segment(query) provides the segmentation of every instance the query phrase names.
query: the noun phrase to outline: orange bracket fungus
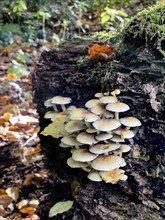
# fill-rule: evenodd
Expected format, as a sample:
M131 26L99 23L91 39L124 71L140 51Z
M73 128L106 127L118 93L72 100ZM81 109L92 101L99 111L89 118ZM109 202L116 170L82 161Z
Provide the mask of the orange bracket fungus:
M45 106L55 110L48 111L45 115L45 118L53 121L51 126L46 127L42 133L44 135L51 135L56 138L61 138L60 147L70 148L71 157L67 161L68 166L72 168L80 168L89 173L87 177L92 181L110 183L114 184L121 180L126 180L127 176L124 170L119 168L126 166L126 163L123 157L123 153L129 152L132 148L124 141L134 137L135 135L134 127L141 126L141 122L136 118L132 116L119 118L123 113L129 110L131 108L125 103L121 102L117 97L120 93L119 88L109 93L96 93L95 98L86 102L84 108L78 108L75 106L65 106L71 103L71 99L67 97L56 96L46 101ZM56 124L61 125L60 128L55 126ZM110 49L108 48L104 48L105 51ZM60 108L56 106L60 104ZM91 48L92 50L97 48Z

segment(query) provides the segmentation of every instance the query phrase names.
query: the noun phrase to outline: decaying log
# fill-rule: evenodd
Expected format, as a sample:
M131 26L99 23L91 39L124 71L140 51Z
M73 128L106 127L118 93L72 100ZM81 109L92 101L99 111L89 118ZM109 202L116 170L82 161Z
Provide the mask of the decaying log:
M149 220L155 219L156 220L165 218L165 186L164 182L165 146L165 61L162 55L157 49L145 44L134 48L130 45L125 45L126 49L119 54L112 61L98 62L90 61L88 57L88 49L92 42L78 39L71 42L67 42L59 47L59 49L43 53L34 73L32 74L32 78L34 94L34 100L37 104L37 110L40 116L40 122L41 130L50 122L43 117L47 109L45 108L43 103L49 98L57 95L61 95L71 97L75 106L79 107L83 107L86 101L94 97L94 93L102 91L111 91L116 88L120 89L121 93L118 98L129 105L131 110L125 114L137 117L141 120L142 124L137 133L134 139L130 141L131 150L129 154L124 157L127 163L125 169L128 176L128 180L119 182L114 185L101 182L92 182L88 180L84 171L79 169L71 169L66 165L66 161L70 154L69 150L58 147L60 141L49 137L40 136L43 149L45 150L46 158L45 162L51 173L52 180L47 190L48 194L41 203L40 210L41 219L46 219L46 215L52 205L59 201L72 199L70 186L72 181L76 180L80 184L77 188L74 198L75 202L74 207L69 211L52 219L95 220L123 220L127 219L138 220L144 219ZM132 47L135 51L130 51Z

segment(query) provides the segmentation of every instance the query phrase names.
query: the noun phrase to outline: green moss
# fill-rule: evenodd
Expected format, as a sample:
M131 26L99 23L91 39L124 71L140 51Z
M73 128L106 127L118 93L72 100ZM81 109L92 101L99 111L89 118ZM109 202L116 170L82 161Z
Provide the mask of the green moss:
M130 20L130 21L122 31L121 33L121 37L123 38L125 42L132 42L137 40L138 42L139 38L146 44L153 42L153 45L155 45L159 52L164 56L165 56L165 52L162 48L162 42L165 41L165 4L158 4L156 5L148 8L139 13Z

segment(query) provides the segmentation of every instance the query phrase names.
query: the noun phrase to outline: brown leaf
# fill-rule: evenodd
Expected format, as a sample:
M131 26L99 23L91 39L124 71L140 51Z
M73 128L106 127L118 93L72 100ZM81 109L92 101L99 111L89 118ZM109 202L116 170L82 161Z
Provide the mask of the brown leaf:
M19 210L21 213L22 213L31 215L34 214L35 210L36 212L36 208L32 207L26 207Z
M12 198L13 198L13 200L17 201L17 200L19 196L19 188L17 187L10 187L6 189L6 192L8 195L9 196Z
M13 200L13 198L9 197L11 196L5 195L0 195L0 205L2 205L5 209Z
M111 54L116 52L117 49L114 47L110 47L109 45L105 45L101 46L97 44L93 44L88 50L89 55L90 59L91 60L98 61L107 60L107 59Z

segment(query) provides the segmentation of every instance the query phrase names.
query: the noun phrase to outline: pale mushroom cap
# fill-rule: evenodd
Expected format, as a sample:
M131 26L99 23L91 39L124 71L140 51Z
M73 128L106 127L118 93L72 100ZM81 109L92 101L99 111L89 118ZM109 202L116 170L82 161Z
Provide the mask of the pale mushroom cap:
M71 136L66 136L62 138L61 141L62 143L70 146L78 146L83 145L81 143L77 141L75 137Z
M89 109L99 104L100 102L100 100L98 99L93 99L89 100L87 103L86 101L85 107Z
M124 129L119 128L119 129L114 130L113 133L114 133L121 136L124 140L125 139L131 138L135 136L134 132L130 130Z
M95 97L99 98L104 96L104 94L102 93L97 93L96 92Z
M57 96L53 97L51 102L54 104L61 104L59 105L64 104L69 104L71 102L71 98L67 97L60 96Z
M103 115L106 110L102 104L98 105L97 105L91 108L90 111L95 114L98 115Z
M115 90L111 92L111 95L119 95L121 91L119 89L115 89Z
M102 141L107 140L113 137L113 135L109 133L104 133L100 134L95 137L97 139L95 140Z
M130 146L125 144L121 144L119 150L120 151L124 153L127 152L129 152L131 148L130 147Z
M93 113L90 112L86 114L84 118L85 121L88 122L93 122L99 119L100 119L99 116Z
M52 107L53 106L52 102L52 98L49 99L44 102L45 107Z
M124 130L120 132L122 133L121 134L122 138L126 139L133 138L135 135L133 131L129 130Z
M88 166L88 164L84 162L76 161L71 157L67 159L67 165L71 167L72 168L80 168Z
M120 148L120 144L113 143L110 143L106 144L98 144L90 146L89 151L96 154L102 154L107 153L109 152L117 149Z
M113 136L110 140L117 143L122 142L124 142L124 139L119 135L113 135Z
M95 169L95 170L104 171L110 171L115 169L126 165L125 160L122 158L118 156L112 155L101 155L99 156L91 162L91 167Z
M141 123L137 118L133 117L125 117L120 119L121 124L126 125L124 126L132 127L141 126Z
M92 127L90 127L85 131L88 133L97 133L98 131L98 130Z
M104 104L115 103L119 100L115 97L113 96L105 96L100 98L100 102Z
M86 126L84 122L80 121L69 121L65 126L66 131L70 133L76 132L82 130L86 128Z
M85 162L89 162L95 159L98 155L92 153L87 150L89 149L78 149L74 150L72 154L72 158L76 161Z
M103 180L107 183L111 183L113 184L119 181L120 180L126 180L127 178L127 177L124 173L125 171L121 169L117 169L115 170L109 171L105 171L99 172L99 173Z
M122 102L115 102L117 103L112 103L107 105L106 108L108 110L114 112L124 112L130 109L130 107L126 104Z
M96 121L93 123L93 125L97 130L102 131L111 131L118 128L118 126L119 128L121 124L120 124L119 120L115 119L100 119Z
M73 120L83 120L85 116L85 114L86 114L90 111L85 110L87 109L81 108L75 108L77 109L73 109L70 113L70 119Z
M95 138L96 137L92 134L90 134L86 132L82 132L78 134L76 138L78 142L82 143L83 144L92 145L98 142Z
M87 178L93 181L99 182L103 180L102 179L99 174L98 171L91 171L88 175L87 177L89 177Z
M47 112L46 113L44 116L45 119L49 119L54 118L54 116L58 113L54 111L49 111Z
M53 115L55 116L50 119L53 121L54 121L58 119L64 122L68 121L69 119L69 113L65 111L61 112L57 112L57 113Z

